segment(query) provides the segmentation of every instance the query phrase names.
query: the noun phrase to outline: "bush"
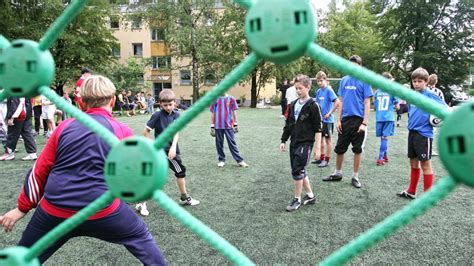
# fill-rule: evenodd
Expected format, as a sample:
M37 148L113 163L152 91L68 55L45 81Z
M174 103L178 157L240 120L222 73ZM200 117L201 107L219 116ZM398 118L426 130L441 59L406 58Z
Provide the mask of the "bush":
M280 105L281 101L281 97L278 95L273 95L270 99L270 101L271 105L276 106L276 105Z

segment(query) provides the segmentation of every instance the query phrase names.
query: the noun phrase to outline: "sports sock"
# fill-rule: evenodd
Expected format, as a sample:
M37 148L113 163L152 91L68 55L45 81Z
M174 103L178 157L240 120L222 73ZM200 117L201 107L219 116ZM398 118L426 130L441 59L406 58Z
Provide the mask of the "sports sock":
M325 156L324 160L328 162L330 161L330 157L329 156Z
M325 156L325 154L321 154L320 159L320 160L324 160Z
M352 178L358 179L358 172L353 172Z
M379 160L382 160L387 150L388 146L388 139L384 138L381 138L380 148L379 153Z
M182 199L180 200L186 200L188 198L188 194L186 193L183 194L182 193L180 198Z
M426 192L432 185L434 178L434 174L425 174L424 177L424 192Z
M312 193L307 193L308 197L313 198L314 197L314 193L310 192Z
M301 197L293 197L298 200L298 202L302 203L301 202Z
M410 179L409 188L408 186L407 192L414 195L416 194L416 190L417 186L420 176L421 169L419 168L411 168Z
M335 173L336 174L342 174L342 168L341 170L337 170L336 168Z

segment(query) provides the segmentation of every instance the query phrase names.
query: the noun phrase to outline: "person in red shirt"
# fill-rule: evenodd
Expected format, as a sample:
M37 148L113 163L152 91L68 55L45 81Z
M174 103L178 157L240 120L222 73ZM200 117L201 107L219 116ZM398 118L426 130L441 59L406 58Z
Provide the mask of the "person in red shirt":
M92 74L91 70L85 67L81 69L81 76L78 81L77 81L75 86L76 88L74 92L74 100L77 104L78 108L79 108L83 111L86 111L87 108L82 100L79 90L84 80L91 76Z

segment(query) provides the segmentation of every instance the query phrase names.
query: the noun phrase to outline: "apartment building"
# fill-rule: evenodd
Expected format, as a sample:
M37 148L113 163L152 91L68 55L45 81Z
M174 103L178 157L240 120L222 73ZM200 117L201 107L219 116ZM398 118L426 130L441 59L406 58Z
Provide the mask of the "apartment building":
M186 59L178 60L170 56L169 48L164 41L165 37L165 33L162 29L150 27L147 23L138 20L134 21L126 21L125 16L130 10L129 5L120 5L118 14L110 17L110 27L113 31L113 35L117 38L119 45L114 49L113 53L118 59L120 63L125 63L130 57L141 58L149 58L151 63L147 67L143 82L144 90L153 94L157 100L159 93L162 89L172 89L178 98L191 102L193 90L191 82L191 78L192 72L189 63L190 59ZM239 100L245 99L245 105L250 105L250 84L237 84L228 92ZM204 70L204 82L199 89L203 90L211 90L216 83L213 69ZM270 99L276 92L276 84L273 82L260 90L260 98ZM217 3L216 8L223 7Z

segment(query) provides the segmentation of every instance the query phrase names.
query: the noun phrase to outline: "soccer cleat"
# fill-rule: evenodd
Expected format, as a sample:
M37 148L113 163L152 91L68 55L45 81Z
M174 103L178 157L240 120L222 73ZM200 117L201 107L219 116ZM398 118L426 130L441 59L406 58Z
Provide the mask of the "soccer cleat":
M0 161L5 161L12 160L16 157L15 156L13 152L11 153L6 153L1 156L0 157Z
M343 177L342 174L343 173L334 173L330 175L323 178L322 180L325 181L341 181Z
M310 162L313 164L319 164L324 160L319 159L318 160L314 160Z
M325 160L323 160L318 166L319 168L323 168L329 166L329 162Z
M301 206L301 202L296 198L293 198L293 199L290 204L286 207L286 211L291 212L296 210Z
M315 204L316 200L316 197L315 196L311 197L307 196L309 195L307 193L304 198L303 196L302 203L303 201L303 205L311 205Z
M361 188L362 184L360 182L358 178L353 177L351 181L352 185L356 188Z
M225 166L225 162L223 161L219 161L217 165L219 167L224 167Z
M201 202L197 200L192 198L193 197L188 196L188 197L184 199L180 199L180 204L186 206L194 206L199 204Z
M32 153L28 154L25 158L24 156L21 160L26 161L32 161L37 159L37 157L36 153Z
M148 216L149 214L149 210L148 212L146 202L144 202L136 204L135 209L143 216Z
M383 159L379 159L376 161L376 165L379 166L383 166L385 164Z
M244 168L248 168L250 166L244 161L242 161L238 163L239 166Z
M434 151L432 152L432 156L438 156L438 153Z
M409 193L405 190L403 191L402 191L398 193L397 192L397 196L413 200L414 199L417 197L413 194Z
M388 163L389 161L389 159L387 155L384 155L383 159L385 163Z

